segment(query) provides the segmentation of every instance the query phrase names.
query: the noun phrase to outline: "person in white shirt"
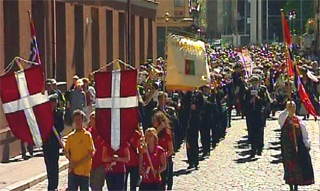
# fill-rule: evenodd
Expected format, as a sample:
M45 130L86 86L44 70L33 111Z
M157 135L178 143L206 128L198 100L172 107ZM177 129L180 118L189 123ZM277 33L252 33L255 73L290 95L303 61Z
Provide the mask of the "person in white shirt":
M296 106L294 102L290 101L286 103L286 109L280 113L278 121L281 127L281 152L283 161L284 169L284 179L286 183L290 186L290 190L298 190L298 185L309 185L314 184L314 174L310 154L309 155L310 147L310 140L308 139L308 135L305 124L295 115L296 111Z

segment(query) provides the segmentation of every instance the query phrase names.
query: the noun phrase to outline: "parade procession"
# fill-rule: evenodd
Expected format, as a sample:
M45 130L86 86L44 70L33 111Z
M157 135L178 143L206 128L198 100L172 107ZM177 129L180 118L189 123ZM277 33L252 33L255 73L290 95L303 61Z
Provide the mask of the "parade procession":
M313 1L231 0L226 1L212 0L97 0L93 1L41 0L0 0L0 190L7 191L77 191L128 191L204 190L231 191L320 191L320 26L320 4L318 0Z

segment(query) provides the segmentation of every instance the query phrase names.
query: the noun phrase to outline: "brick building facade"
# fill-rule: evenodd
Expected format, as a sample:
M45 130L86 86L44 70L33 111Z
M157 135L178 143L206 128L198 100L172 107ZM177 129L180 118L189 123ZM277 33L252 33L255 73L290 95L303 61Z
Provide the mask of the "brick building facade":
M155 22L157 6L158 4L153 1L147 0L133 0L131 4L131 21L129 22L127 11L128 5L126 0L72 0L53 0L49 1L45 0L0 0L0 73L3 74L5 68L15 56L19 56L28 59L30 48L30 32L29 19L27 11L31 10L36 29L39 49L45 73L48 78L56 77L58 81L67 82L68 88L72 82L72 76L76 74L82 77L87 77L94 70L117 58L125 61L137 67L150 58L156 61L157 48L156 41L157 35ZM4 161L20 152L20 143L12 134L6 122L1 105L0 110L0 161ZM131 23L131 34L129 38L128 32L127 23ZM131 49L126 48L128 43Z

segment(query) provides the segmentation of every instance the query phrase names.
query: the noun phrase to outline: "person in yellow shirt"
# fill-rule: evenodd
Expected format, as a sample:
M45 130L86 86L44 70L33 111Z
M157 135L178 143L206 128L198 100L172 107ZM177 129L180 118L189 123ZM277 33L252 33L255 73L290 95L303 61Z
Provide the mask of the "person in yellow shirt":
M78 190L79 186L81 191L85 191L89 190L89 177L91 169L92 161L92 157L94 153L94 146L92 137L89 131L85 130L83 126L84 118L85 120L85 115L83 111L79 110L75 110L73 113L73 120L75 124L76 129L69 135L66 142L65 149L66 156L69 161L68 187L68 191L73 191Z

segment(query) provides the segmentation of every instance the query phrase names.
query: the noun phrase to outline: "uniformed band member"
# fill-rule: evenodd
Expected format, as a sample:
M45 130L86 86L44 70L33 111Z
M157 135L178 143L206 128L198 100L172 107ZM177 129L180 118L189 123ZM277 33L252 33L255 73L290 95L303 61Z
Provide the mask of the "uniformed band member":
M246 92L245 99L246 118L248 133L248 139L251 146L251 155L253 158L256 154L261 155L263 149L264 143L264 134L265 112L265 107L267 100L267 90L264 86L260 85L260 80L258 76L255 75L250 78L250 85Z
M189 164L188 169L196 168L197 170L199 163L199 147L198 142L199 136L199 132L201 121L199 105L201 104L197 99L198 95L193 95L191 108L191 112L189 121L187 129L186 139L186 143L188 162Z
M203 96L200 92L199 99L203 99L203 100L203 104L202 106L198 106L200 110L200 115L201 119L200 126L201 142L203 151L203 157L210 156L210 149L211 145L210 138L210 132L213 122L213 108L212 103L208 102L210 101L205 100L204 101Z

